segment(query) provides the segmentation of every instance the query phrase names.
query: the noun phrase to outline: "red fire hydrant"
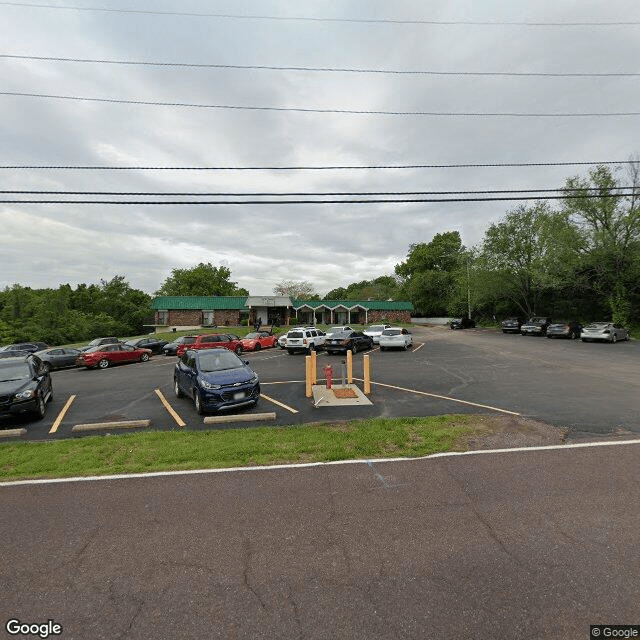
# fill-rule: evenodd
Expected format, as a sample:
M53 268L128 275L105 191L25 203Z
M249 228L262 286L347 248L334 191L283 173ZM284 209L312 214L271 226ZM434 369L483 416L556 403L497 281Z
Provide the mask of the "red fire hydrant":
M328 365L324 367L324 371L326 380L326 386L327 390L332 388L333 374L333 370L331 365Z

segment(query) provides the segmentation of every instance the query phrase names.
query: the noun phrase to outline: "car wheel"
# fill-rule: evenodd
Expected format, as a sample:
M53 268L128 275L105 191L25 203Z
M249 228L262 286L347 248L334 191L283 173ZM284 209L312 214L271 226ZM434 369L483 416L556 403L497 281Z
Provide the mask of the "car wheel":
M616 343L617 341L617 337L615 333L612 334L611 343Z
M149 354L145 353L143 353L140 358L141 363L142 362L145 362L149 360Z
M355 355L357 352L358 351L357 346L356 344L353 344L351 348L351 352Z
M261 348L261 347L260 343L257 343L255 347L255 351L259 351Z
M198 391L194 391L194 402L196 410L199 415L203 415L204 413L204 409L200 395Z
M407 343L404 344L404 349L405 351L408 350L409 346L409 344Z
M293 355L294 353L294 351L289 349L287 351L289 355Z
M174 393L176 397L176 398L180 398L184 395L180 388L179 384L177 379L174 379Z
M99 369L105 369L109 367L109 360L105 358L104 358L100 360L97 365Z
M386 347L380 346L380 351L385 351L386 349Z
M243 350L241 345L237 345L234 351L238 356L242 354Z
M41 394L38 394L37 403L37 407L35 413L38 419L44 418L46 411L46 404L44 398Z
M314 344L310 344L308 348L308 353L310 354L315 350L315 346Z
M51 370L51 364L47 362L44 362L43 365L43 371L47 373L49 373Z

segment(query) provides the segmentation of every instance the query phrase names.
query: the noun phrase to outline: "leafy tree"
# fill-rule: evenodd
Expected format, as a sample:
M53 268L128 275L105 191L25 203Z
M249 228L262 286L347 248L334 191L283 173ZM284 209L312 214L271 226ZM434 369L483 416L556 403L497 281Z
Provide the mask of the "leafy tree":
M634 162L630 166L626 185L620 185L607 166L598 166L590 171L588 179L576 177L566 180L566 194L573 196L565 201L564 210L583 231L587 240L587 245L583 255L583 272L589 284L598 295L606 300L613 321L628 324L632 317L632 308L637 305L640 293L640 163ZM630 195L620 195L619 186L631 186Z
M332 290L326 294L325 299L332 300L365 300L370 299L380 300L397 299L400 294L400 286L398 280L393 276L381 276L369 281L365 280L360 282L350 284L346 287L340 287Z
M527 316L537 313L545 294L564 285L574 275L580 250L584 243L584 239L565 213L552 211L547 203L540 202L529 207L522 205L507 214L503 221L493 225L486 231L478 261L478 267L485 285L485 298L506 298Z
M320 299L313 284L307 281L282 280L273 289L274 294L281 296L287 296L293 299Z
M231 271L225 266L215 267L210 263L200 263L195 267L188 269L174 268L169 276L155 294L159 296L239 296L248 295L248 290L237 287L237 283L230 281Z
M402 295L410 300L416 309L422 313L441 315L446 313L450 299L456 292L456 283L455 272L459 270L464 253L459 232L453 231L435 235L429 243L420 243L410 245L406 261L395 266L395 272L402 280Z

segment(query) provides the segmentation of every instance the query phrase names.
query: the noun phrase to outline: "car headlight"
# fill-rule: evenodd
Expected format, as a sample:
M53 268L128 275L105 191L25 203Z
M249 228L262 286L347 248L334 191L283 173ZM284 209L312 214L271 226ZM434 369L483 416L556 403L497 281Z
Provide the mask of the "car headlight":
M251 383L257 383L259 379L258 375L255 372L249 381Z
M28 389L23 391L16 394L15 393L15 398L17 399L24 400L34 398L37 392L33 389Z
M198 382L202 388L213 390L217 390L221 388L221 385L211 383L207 381L200 377L197 378Z

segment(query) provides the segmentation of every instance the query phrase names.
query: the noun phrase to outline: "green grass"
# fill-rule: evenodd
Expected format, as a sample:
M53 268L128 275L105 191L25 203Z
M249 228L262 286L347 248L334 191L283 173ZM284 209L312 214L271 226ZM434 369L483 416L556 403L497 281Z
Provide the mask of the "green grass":
M225 430L150 432L112 436L98 436L43 442L0 443L0 480L134 473L169 470L183 470L294 463L324 462L351 459L421 456L454 449L463 451L466 436L485 430L474 416L445 415L425 418L372 419L333 424L318 424L289 427L267 427Z

